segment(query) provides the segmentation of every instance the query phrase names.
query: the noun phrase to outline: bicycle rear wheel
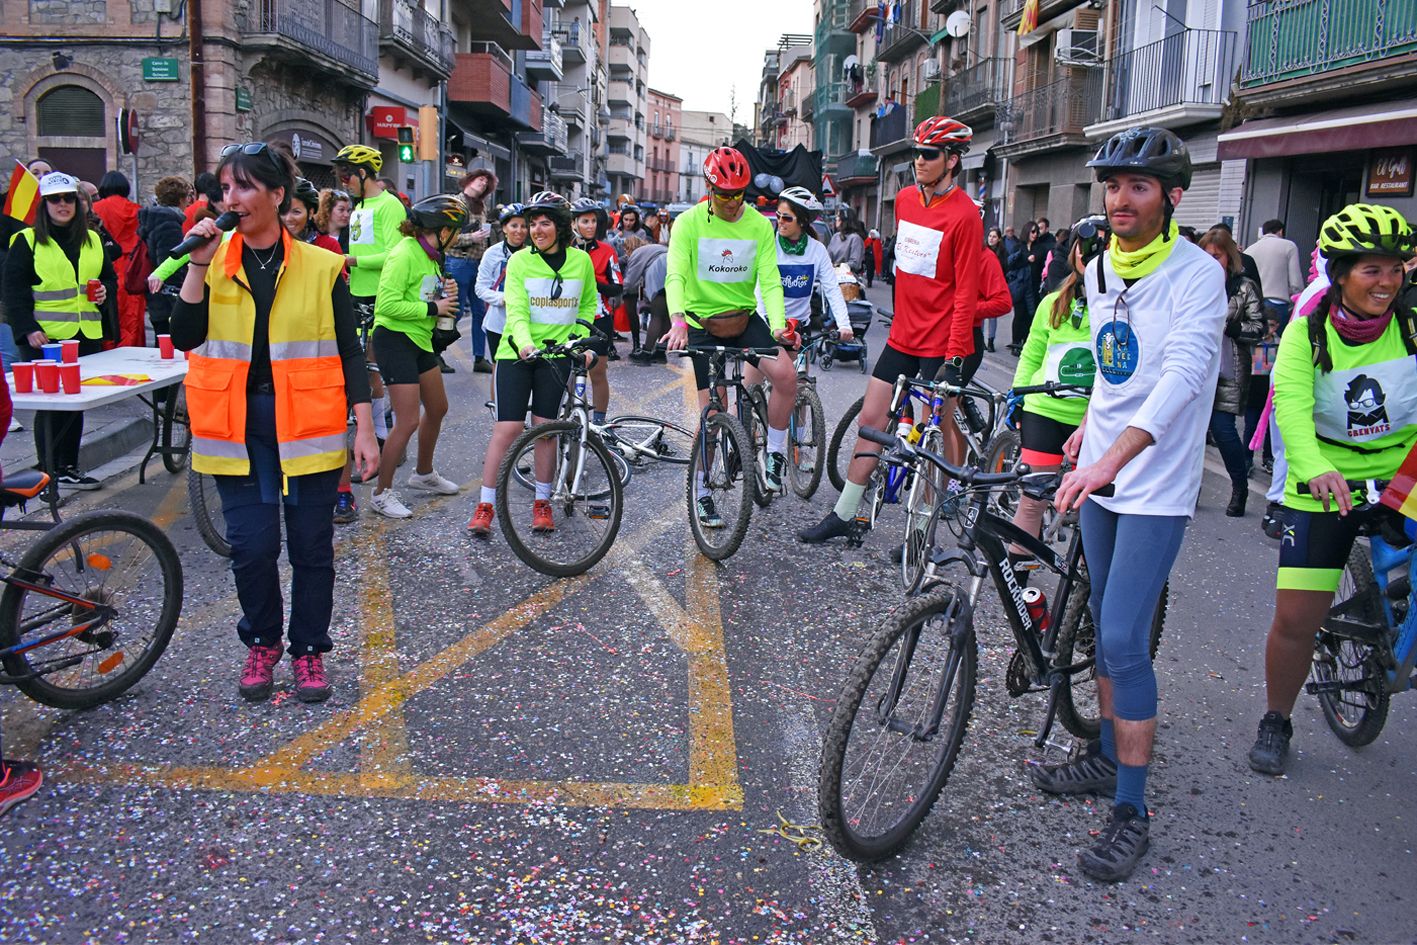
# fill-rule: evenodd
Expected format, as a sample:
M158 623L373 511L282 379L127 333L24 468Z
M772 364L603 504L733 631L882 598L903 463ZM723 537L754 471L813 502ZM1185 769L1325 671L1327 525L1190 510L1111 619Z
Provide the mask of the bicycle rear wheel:
M793 492L802 499L809 499L816 491L822 479L826 437L823 405L813 385L803 382L799 386L789 433L788 475Z
M736 553L746 533L752 509L753 472L748 436L736 418L724 413L716 413L706 419L702 439L696 440L686 479L686 495L691 533L701 552L712 560L723 560ZM701 483L706 487L706 494L723 523L718 527L711 527L700 520L698 509L699 487Z
M1375 741L1385 724L1390 704L1385 672L1379 660L1377 647L1369 640L1361 640L1325 627L1318 633L1311 667L1310 682L1315 686L1322 711L1330 728L1342 742L1352 747L1361 747ZM1355 542L1340 580L1332 610L1341 610L1345 618L1380 626L1386 623L1367 550Z
M1100 735L1100 713L1096 680L1096 629L1089 604L1090 584L1086 577L1085 563L1079 561L1080 579L1074 583L1071 597L1064 612L1063 623L1056 641L1056 665L1064 669L1069 678L1060 690L1057 707L1057 719L1067 730L1078 738L1092 740ZM1169 583L1163 585L1150 628L1149 647L1150 658L1154 660L1158 651L1168 605L1169 587Z
M225 522L219 495L214 478L189 468L187 472L187 486L190 510L198 533L209 548L220 556L229 558L233 552L225 534Z
M768 424L766 395L761 385L755 384L746 387L750 408L745 414L744 428L747 433L753 464L750 480L753 485L752 499L760 507L766 508L775 496L774 492L768 489L766 477L767 439Z
M668 421L648 416L634 415L623 415L609 419L605 426L622 448L630 450L632 456L626 457L632 464L652 460L677 465L685 465L689 463L694 441L694 433L684 426ZM620 447L611 451L620 453Z
M1021 442L1018 432L1006 429L999 432L987 443L982 469L989 473L1001 472L1012 469L1019 459L1021 448ZM1011 485L994 490L990 497L991 511L1003 518L1011 520L1017 511L1022 494L1021 485Z
M167 388L167 398L163 413L162 445L164 450L162 457L163 464L168 472L175 475L183 471L188 465L190 454L191 435L185 395L185 384L179 384Z
M45 588L39 591L8 583L0 597L0 648L34 644L36 648L4 657L4 666L22 692L39 702L61 709L84 709L108 702L132 686L150 670L169 643L180 615L184 578L176 551L162 529L134 513L116 510L100 510L73 517L39 536L9 578ZM54 635L60 637L48 645L36 645Z
M845 412L834 429L828 446L826 462L829 479L838 492L844 490L847 469L853 457L857 436L857 420L864 403L864 396L855 401Z
M818 788L818 810L825 834L839 854L859 862L877 861L901 849L935 803L957 759L973 705L977 667L976 640L968 616L962 611L963 593L948 584L937 591L907 600L886 619L857 659L831 719L824 745Z
M623 488L610 454L598 438L574 421L566 420L545 423L522 433L511 445L499 470L496 508L502 531L514 553L527 565L547 575L562 577L583 574L601 560L614 543L623 513ZM538 531L532 526L536 489L514 486L515 470L522 468L535 477L535 456L538 446L548 455L550 498L555 527Z

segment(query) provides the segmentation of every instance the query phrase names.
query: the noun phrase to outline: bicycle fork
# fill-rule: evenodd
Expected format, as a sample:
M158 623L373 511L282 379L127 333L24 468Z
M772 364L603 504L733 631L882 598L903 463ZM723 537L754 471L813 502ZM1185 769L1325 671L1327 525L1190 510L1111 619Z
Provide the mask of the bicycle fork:
M897 718L895 712L907 680L911 662L924 624L908 631L894 669L890 686L877 705L877 721L893 732L906 735L918 742L930 742L938 733L941 719L962 659L962 649L972 638L973 602L977 595L980 579L974 578L969 596L954 595L943 617L947 622L946 634L950 641L949 656L927 716L923 721L911 723Z

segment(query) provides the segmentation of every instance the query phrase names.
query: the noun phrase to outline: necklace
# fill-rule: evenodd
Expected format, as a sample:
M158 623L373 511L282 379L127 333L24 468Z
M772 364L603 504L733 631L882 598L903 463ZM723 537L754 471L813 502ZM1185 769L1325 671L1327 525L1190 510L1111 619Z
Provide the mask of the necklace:
M274 260L280 246L279 240L271 248L270 254L265 261L262 261L256 249L248 245L247 247L250 251L253 257L262 271L267 270Z

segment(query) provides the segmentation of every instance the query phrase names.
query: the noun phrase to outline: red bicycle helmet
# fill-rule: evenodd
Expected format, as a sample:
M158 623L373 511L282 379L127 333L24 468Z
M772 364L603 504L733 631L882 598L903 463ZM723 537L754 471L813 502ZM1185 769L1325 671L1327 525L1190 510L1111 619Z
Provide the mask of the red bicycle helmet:
M973 133L970 127L947 116L934 116L921 121L915 130L913 139L915 146L933 148L946 149L962 153L968 150L973 138Z
M710 152L704 161L704 175L708 183L719 190L728 191L740 191L746 189L750 182L751 174L748 163L742 153L733 147L722 146Z

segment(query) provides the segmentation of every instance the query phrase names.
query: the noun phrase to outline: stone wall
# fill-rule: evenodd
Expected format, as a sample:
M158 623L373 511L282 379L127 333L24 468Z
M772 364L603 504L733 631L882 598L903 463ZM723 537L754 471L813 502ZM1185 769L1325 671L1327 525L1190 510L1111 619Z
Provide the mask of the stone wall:
M29 20L31 24L66 25L99 24L106 22L108 13L106 0L29 0Z

